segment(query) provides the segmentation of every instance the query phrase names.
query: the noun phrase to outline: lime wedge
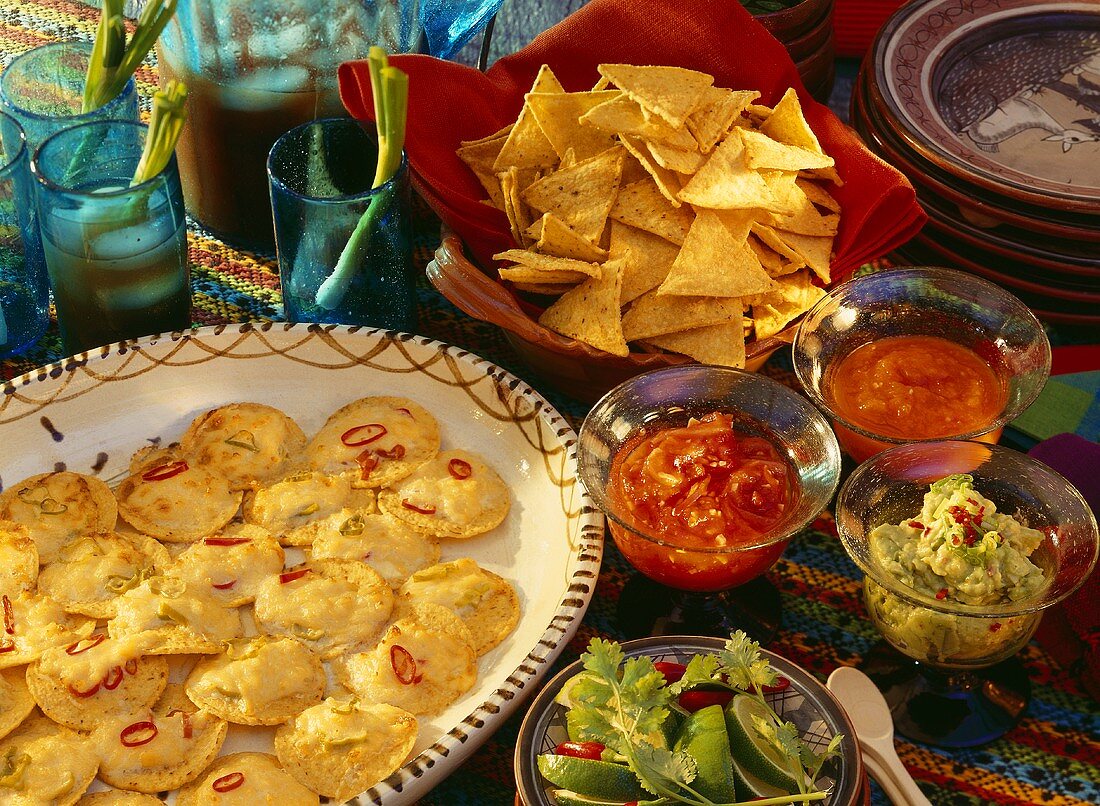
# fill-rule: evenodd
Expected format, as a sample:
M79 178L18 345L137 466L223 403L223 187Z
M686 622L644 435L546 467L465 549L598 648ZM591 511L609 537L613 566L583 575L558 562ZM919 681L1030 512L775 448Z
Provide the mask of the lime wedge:
M563 685L554 698L554 702L567 708L572 708L575 704L571 696L571 692L574 686L583 679L592 677L592 673L587 671L583 671L568 679Z
M792 791L775 787L762 781L744 768L741 764L735 761L733 766L736 783L737 798L740 802L762 797L775 797L792 794Z
M674 747L678 751L685 751L695 759L698 770L696 778L691 783L692 788L709 800L720 803L728 803L736 801L736 781L733 771L733 760L721 705L713 705L692 713L684 722Z
M632 771L625 765L547 753L538 756L537 762L540 773L551 783L568 791L579 793L595 801L624 802L643 799L648 796Z
M787 770L788 758L780 749L762 739L753 726L753 715L767 718L767 711L758 701L747 695L741 694L734 697L725 708L725 722L733 755L738 767L756 780L782 791L773 794L790 794L798 791L797 782Z
M551 794L558 806L626 806L621 802L595 799L566 790L552 790ZM662 798L655 800L637 801L637 806L663 806L672 802L667 799Z

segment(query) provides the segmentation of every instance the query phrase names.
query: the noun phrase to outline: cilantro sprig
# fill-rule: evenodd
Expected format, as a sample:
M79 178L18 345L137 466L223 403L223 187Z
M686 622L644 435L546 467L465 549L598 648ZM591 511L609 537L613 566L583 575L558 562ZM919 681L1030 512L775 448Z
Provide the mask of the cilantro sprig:
M582 741L600 741L620 760L624 761L649 793L691 806L738 806L709 800L691 786L698 772L695 760L688 752L670 749L662 729L674 706L674 699L682 692L701 685L723 687L758 698L769 718L756 718L754 727L764 740L773 743L790 761L790 771L799 784L800 793L751 801L758 806L764 806L821 800L827 793L814 791L813 783L825 762L838 753L841 736L835 736L824 752L816 753L802 741L793 723L782 721L761 694L764 687L774 685L779 675L761 655L759 645L738 630L717 654L693 656L681 680L669 686L648 656L627 658L619 644L595 638L580 659L587 674L578 675L570 691L571 706L570 721Z

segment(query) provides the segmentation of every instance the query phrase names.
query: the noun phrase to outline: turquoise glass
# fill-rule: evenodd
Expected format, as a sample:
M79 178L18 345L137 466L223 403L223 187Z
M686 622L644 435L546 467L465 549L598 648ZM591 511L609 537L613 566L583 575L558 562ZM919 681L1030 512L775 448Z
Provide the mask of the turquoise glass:
M138 121L138 99L133 79L129 80L120 94L99 108L87 113L81 112L87 66L92 49L91 42L66 41L42 45L20 55L0 74L0 107L18 121L24 132L30 154L49 136L63 129L89 122L112 119Z
M186 228L182 192L174 156L160 174L131 188L130 182L141 155L148 127L123 120L84 124L54 134L41 145L32 162L43 247L64 345L73 354L105 344L155 333L182 330L190 326L190 302Z
M48 324L49 293L33 198L27 149L19 123L9 115L0 112L0 131L3 135L0 144L0 358L24 352L40 338Z

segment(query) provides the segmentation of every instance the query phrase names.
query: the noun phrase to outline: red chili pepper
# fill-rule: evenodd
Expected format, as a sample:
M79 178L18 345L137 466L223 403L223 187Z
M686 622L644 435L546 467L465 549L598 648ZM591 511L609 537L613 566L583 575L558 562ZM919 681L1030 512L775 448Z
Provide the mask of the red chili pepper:
M778 676L775 685L763 685L763 693L779 693L789 688L792 682L787 678L783 676Z
M469 478L472 474L472 468L470 464L464 460L457 458L452 458L448 464L448 471L451 476L458 480L464 480Z
M417 664L415 659L410 652L400 645L393 645L390 651L391 666L397 679L404 685L412 685L421 682L423 675L418 673Z
M280 584L287 584L303 577L311 571L307 568L280 574L279 579Z
M251 538L241 537L210 537L203 540L204 545L224 547L231 547L251 542Z
M402 407L395 410L400 412L413 419L413 415L409 409Z
M0 654L4 654L10 652L15 651L16 647L15 642L5 642L0 644Z
M237 581L235 579L228 582L216 584L211 583L213 588L219 590L228 590L234 587Z
M245 777L243 773L239 772L234 772L214 780L211 785L212 789L217 792L222 793L228 792L236 789L244 783Z
M421 514L432 515L437 511L435 506L429 505L423 507L410 503L407 499L403 499L401 502L402 507Z
M365 481L368 480L371 474L378 464L378 460L373 451L368 448L354 458L360 468L361 480Z
M909 527L923 530L926 527L921 522L914 520L908 522Z
M70 655L75 655L80 654L102 643L107 637L103 634L95 634L88 638L79 640L66 648L66 653ZM86 643L85 647L80 645Z
M995 622L989 626L989 630L992 632L996 632L1003 626L1000 622Z
M183 738L188 739L192 738L193 732L191 717L189 713L181 709L174 709L167 714L169 718L177 714L181 714L183 728L182 732Z
M554 750L554 754L583 759L596 760L601 760L602 755L606 748L604 744L593 741L586 742L565 742L557 745Z
M936 599L941 600L945 599L948 593L948 588L941 588L936 594Z
M93 696L99 691L101 684L97 682L93 687L87 690L83 691L77 689L71 685L67 686L69 693L78 698L87 698Z
M367 445L383 437L388 433L388 429L383 425L379 423L368 423L350 428L341 435L341 442L348 447L358 447ZM356 436L362 431L368 432L364 437L356 440Z
M115 690L122 682L124 675L122 666L115 666L106 675L102 683L103 687L108 690Z
M124 665L124 671L129 674L134 675L137 673L138 667L138 661L135 657L131 659L126 661Z
M397 460L404 458L406 451L405 447L401 444L395 444L390 450L380 449L375 450L378 455L388 459Z
M163 465L159 465L143 473L141 477L144 481L157 481L169 479L190 469L186 461L182 460L178 460Z
M720 705L724 707L733 697L733 692L725 691L691 690L681 694L678 699L679 706L689 713L693 713L711 705Z
M654 662L655 669L663 675L667 684L671 684L679 681L684 676L687 667L683 664L672 662L662 662Z
M137 747L151 742L157 735L159 731L156 725L151 721L139 721L124 728L120 733L120 741L123 746L128 747Z
M13 635L15 630L14 623L14 615L13 606L9 597L6 594L2 596L3 609L4 627L7 634Z

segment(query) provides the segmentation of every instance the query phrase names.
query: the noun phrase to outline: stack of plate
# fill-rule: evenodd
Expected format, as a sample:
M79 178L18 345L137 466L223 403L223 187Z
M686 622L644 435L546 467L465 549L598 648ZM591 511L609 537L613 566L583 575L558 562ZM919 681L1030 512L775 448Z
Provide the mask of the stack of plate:
M1100 325L1100 3L1092 0L917 0L900 8L882 28L860 74L852 99L851 123L872 150L909 176L930 219L922 233L896 255L907 262L957 266L1002 284L1049 321Z

